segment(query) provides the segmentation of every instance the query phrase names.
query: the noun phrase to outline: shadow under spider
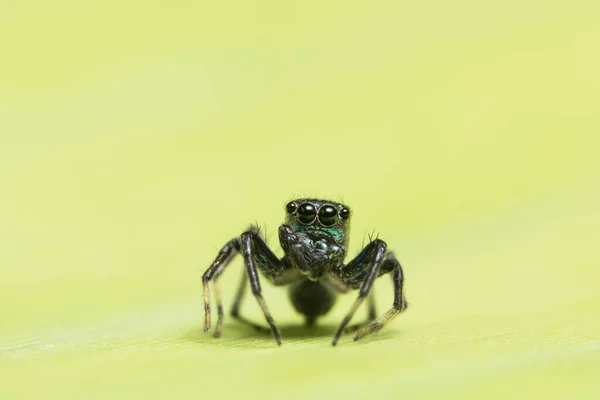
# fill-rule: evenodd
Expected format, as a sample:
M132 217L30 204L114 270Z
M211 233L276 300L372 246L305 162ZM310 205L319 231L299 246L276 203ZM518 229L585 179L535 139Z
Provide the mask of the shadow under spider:
M243 324L229 323L224 326L223 333L221 338L213 338L214 329L208 332L204 332L201 326L195 327L184 334L183 339L199 343L204 343L208 344L212 342L216 344L224 341L237 340L265 340L265 342L275 344L271 331L260 331ZM328 324L309 326L302 324L289 323L278 326L283 339L305 339L316 338L320 339L333 337L336 330L336 326L332 324Z
M233 322L225 324L223 334L220 338L213 338L214 329L208 332L204 332L202 326L197 326L183 334L182 339L186 341L220 347L253 348L278 348L270 331L260 331L246 325ZM337 329L337 325L333 324L327 324L308 326L301 323L290 323L280 325L279 329L283 340L284 346L300 339L305 342L308 340L315 343L321 342L325 345L331 346L331 341ZM359 342L363 343L389 339L388 335L384 334L378 334L365 340ZM353 343L353 333L345 333L342 337L342 341Z

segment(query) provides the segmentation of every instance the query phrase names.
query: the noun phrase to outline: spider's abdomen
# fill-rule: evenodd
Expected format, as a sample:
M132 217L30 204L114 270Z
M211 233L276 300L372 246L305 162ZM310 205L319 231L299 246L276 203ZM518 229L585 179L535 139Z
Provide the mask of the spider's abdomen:
M330 289L319 282L308 280L304 280L291 287L289 293L292 304L298 312L306 316L306 321L308 325L312 325L318 316L325 315L334 305L336 298L336 294Z

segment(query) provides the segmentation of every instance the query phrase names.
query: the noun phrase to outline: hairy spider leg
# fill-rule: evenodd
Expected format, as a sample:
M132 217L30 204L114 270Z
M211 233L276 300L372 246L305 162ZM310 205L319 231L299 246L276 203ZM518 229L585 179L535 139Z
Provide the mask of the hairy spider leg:
M281 345L281 336L269 311L262 294L257 271L257 265L261 268L261 272L268 277L274 277L280 269L280 260L273 254L259 235L257 230L253 229L242 234L240 238L235 238L231 240L222 248L214 261L202 276L205 308L205 332L209 331L211 326L210 291L209 284L212 280L216 295L219 318L214 336L219 337L222 331L223 310L218 283L218 279L232 259L238 252L242 253L246 267L233 311L238 311L236 317L259 329L263 328L239 317L239 305L244 293L246 281L249 279L252 291L278 344Z
M353 340L357 340L379 330L390 320L407 307L402 294L403 277L402 270L400 265L393 255L386 257L386 250L387 246L385 242L379 239L375 239L366 246L357 257L341 268L334 271L334 274L347 286L354 289L359 289L359 295L340 325L332 343L335 346L356 311L365 299L370 293L374 280L383 274L394 271L394 303L391 310L387 312L380 318L374 321L368 326L358 331Z
M275 338L278 345L282 345L281 335L269 311L266 303L262 295L259 277L258 278L257 263L261 268L261 272L268 277L274 277L280 273L283 268L281 262L268 247L262 238L255 231L248 231L241 234L242 253L245 263L247 276L249 280L252 292L260 306L267 322Z
M222 306L218 282L218 278L236 254L238 254L241 248L241 242L240 238L234 238L222 247L214 261L202 276L204 304L205 317L204 322L204 332L208 332L211 327L211 322L210 291L209 282L213 281L213 286L215 290L219 319L217 326L216 337L220 336L219 325L222 325Z
M394 287L394 301L391 309L390 309L380 317L367 326L359 330L354 336L354 342L380 330L400 313L407 309L407 303L404 297L403 290L403 283L404 279L402 267L399 262L392 253L388 253L386 259L382 265L381 270L385 273L391 270L392 274L391 275Z
M350 326L348 326L344 329L344 333L348 333L355 332L369 324L374 320L377 316L374 297L374 289L372 289L366 300L367 302L367 320Z
M230 314L234 318L250 326L259 331L266 332L270 332L270 328L264 327L254 323L241 316L239 312L241 302L245 294L246 287L248 280L246 270L242 269L242 276ZM224 314L220 293L220 287L218 279L224 270L226 266L239 251L232 252L231 257L227 259L217 271L213 277L213 288L217 304L218 318L216 329L213 335L215 338L219 338L222 334ZM252 226L248 229L255 232L260 236L259 228ZM238 243L237 249L241 248L241 244ZM240 241L237 237L235 240Z
M212 281L213 283L213 290L215 295L215 299L217 304L217 312L218 316L217 325L215 331L213 335L216 338L220 337L222 332L223 326L224 313L223 308L220 287L218 279L221 274L237 253L237 252L232 252L232 254L229 258L225 260L215 274Z
M241 302L244 297L248 280L247 274L245 268L242 272L242 276L230 313L231 316L239 321L244 323L250 326L259 331L264 332L270 332L270 328L264 327L253 322L248 320L240 315L240 311Z
M242 269L242 276L230 314L234 318L250 326L259 331L267 333L271 331L270 328L264 327L254 323L241 316L239 312L241 302L245 294L246 288L248 281L246 270ZM212 279L214 293L217 304L218 319L216 328L213 336L218 339L221 336L223 327L224 313L220 292L220 287L218 279L231 259L227 259L217 271ZM231 257L232 259L238 252L234 252Z
M344 330L356 311L362 303L369 293L375 278L378 277L379 270L384 259L386 248L386 244L381 240L377 239L368 244L359 254L345 266L334 271L343 282L346 285L354 289L359 288L359 295L342 321L332 341L332 345L336 345Z

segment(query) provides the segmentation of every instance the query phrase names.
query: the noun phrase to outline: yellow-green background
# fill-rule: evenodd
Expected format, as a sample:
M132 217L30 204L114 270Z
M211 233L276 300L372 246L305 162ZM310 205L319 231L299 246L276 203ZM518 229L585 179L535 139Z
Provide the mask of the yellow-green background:
M0 3L0 398L373 398L597 398L600 394L600 350L598 234L600 193L598 152L600 120L600 8L595 1L367 1L56 1L4 2ZM286 200L305 195L343 199L354 211L351 252L358 251L366 233L375 230L398 255L405 269L409 310L376 337L358 344L345 337L336 349L329 346L334 330L355 295L345 297L315 332L304 331L281 289L264 284L266 299L283 332L284 346L227 319L222 340L203 335L200 276L224 243L255 220L263 226L273 247ZM227 309L242 265L238 259L222 279ZM391 285L387 278L377 283L379 313L391 305ZM242 310L257 321L261 315L251 297Z

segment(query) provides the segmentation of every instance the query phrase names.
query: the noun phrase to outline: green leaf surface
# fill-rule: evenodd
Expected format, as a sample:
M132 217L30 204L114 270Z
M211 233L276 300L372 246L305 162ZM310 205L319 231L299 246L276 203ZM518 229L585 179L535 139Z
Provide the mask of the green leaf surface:
M475 1L410 3L393 1L345 2L88 2L58 1L0 7L0 141L0 399L308 399L384 398L397 399L600 399L600 271L597 254L600 221L599 104L598 5L583 1L561 3L509 1L496 4ZM296 195L342 199L353 209L350 254L357 254L373 229L399 257L405 272L408 309L378 334L356 343L347 335L333 348L331 338L357 294L341 295L333 311L310 330L290 306L285 289L263 282L264 296L283 336L284 345L227 317L221 339L204 332L201 276L223 244L255 221L265 230L269 245L281 256L275 229L283 220L285 202ZM220 279L225 308L230 308L243 263L237 258ZM377 309L380 315L392 305L391 281L384 276L375 283ZM256 302L249 293L241 310L252 321L264 323ZM363 321L367 311L360 308L353 322Z

